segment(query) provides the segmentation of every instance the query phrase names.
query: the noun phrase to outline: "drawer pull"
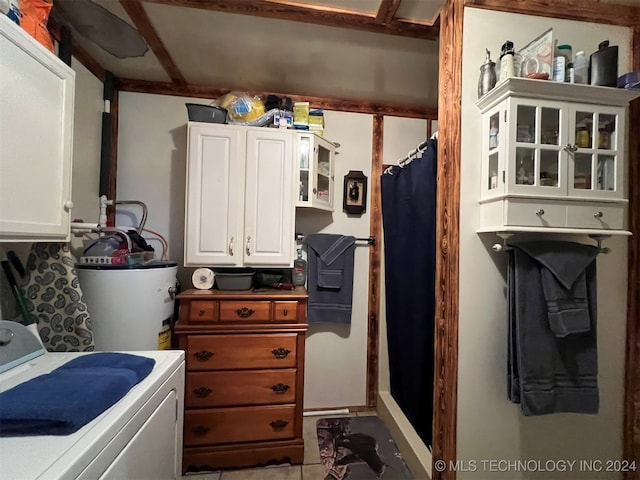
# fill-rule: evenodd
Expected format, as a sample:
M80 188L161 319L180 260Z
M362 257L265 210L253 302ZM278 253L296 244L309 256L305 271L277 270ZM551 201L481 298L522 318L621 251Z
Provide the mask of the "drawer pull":
M194 427L193 426L192 430L195 434L200 435L204 435L209 432L210 428L206 426L200 425L198 425Z
M206 313L204 309L200 309L198 313L199 316L204 316L205 312Z
M214 352L202 350L202 351L195 352L194 355L198 361L206 361L210 359L214 354Z
M286 357L291 351L287 349L281 347L276 349L272 350L272 354L277 358L282 359Z
M254 312L254 310L246 307L242 307L242 308L235 310L235 312L239 317L243 318L247 318L251 316Z
M592 215L596 218L602 218L603 216L603 212L599 211L597 212Z
M208 396L213 390L207 387L202 386L193 390L193 393L198 397L203 398Z
M288 309L284 309L283 314L285 316L289 315L288 314Z
M286 392L290 387L289 385L281 383L279 383L271 386L271 388L274 392L278 394L282 394Z
M543 209L539 209L536 213L537 214L535 215L542 216L546 213L545 212Z
M290 423L284 420L279 419L274 421L270 422L270 426L275 430L280 430L284 428Z

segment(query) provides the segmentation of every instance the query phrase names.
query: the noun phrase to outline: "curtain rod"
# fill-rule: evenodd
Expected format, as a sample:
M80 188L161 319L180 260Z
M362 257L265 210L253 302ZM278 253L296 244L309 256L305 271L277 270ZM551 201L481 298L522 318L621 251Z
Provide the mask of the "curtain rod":
M363 238L356 238L354 239L358 242L365 242L369 245L372 246L376 245L376 239L373 235L369 237ZM305 235L301 234L296 234L296 240L299 241L303 241L305 237Z

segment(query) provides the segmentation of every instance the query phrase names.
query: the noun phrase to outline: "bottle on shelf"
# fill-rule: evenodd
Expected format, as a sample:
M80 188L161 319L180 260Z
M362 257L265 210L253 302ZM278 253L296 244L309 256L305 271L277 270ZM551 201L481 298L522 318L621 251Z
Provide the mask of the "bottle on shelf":
M297 248L297 257L294 261L293 266L293 281L294 285L299 286L304 286L306 281L307 273L307 262L302 256L302 248Z
M490 51L486 48L486 56L485 61L480 68L480 74L478 84L478 98L482 97L485 94L495 87L496 82L497 78L496 79L495 62L491 61L490 55Z
M515 59L514 57L515 53L514 49L514 45L512 41L507 41L501 46L500 65L500 80L503 80L507 78L516 76L515 65Z
M588 73L589 61L586 57L584 51L578 51L575 55L573 63L574 73L574 79L575 83L580 84L588 84Z

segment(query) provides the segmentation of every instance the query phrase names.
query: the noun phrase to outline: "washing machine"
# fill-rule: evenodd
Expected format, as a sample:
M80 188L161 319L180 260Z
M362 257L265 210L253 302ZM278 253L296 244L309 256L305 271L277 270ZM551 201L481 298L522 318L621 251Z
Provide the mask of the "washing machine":
M177 290L177 262L155 261L147 264L135 265L124 265L76 264L76 269L81 288L85 298L93 332L96 350L103 351L165 350L171 347L171 327L174 315L175 297Z
M103 480L119 479L158 480L180 479L181 475L185 368L184 352L180 350L128 352L156 360L153 369L142 381L132 387L125 396L97 417L73 433L66 435L0 436L0 474L3 480L64 480L68 479ZM0 393L53 370L78 356L92 354L92 352L46 352L35 335L16 322L0 321ZM43 394L42 403L48 399Z

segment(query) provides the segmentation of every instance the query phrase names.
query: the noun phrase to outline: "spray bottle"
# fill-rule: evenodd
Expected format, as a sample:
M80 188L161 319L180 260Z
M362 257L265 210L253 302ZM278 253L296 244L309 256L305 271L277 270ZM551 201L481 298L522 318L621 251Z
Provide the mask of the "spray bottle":
M302 248L297 248L297 257L294 261L293 266L293 281L294 285L299 286L304 286L306 281L307 273L307 261L302 258Z

